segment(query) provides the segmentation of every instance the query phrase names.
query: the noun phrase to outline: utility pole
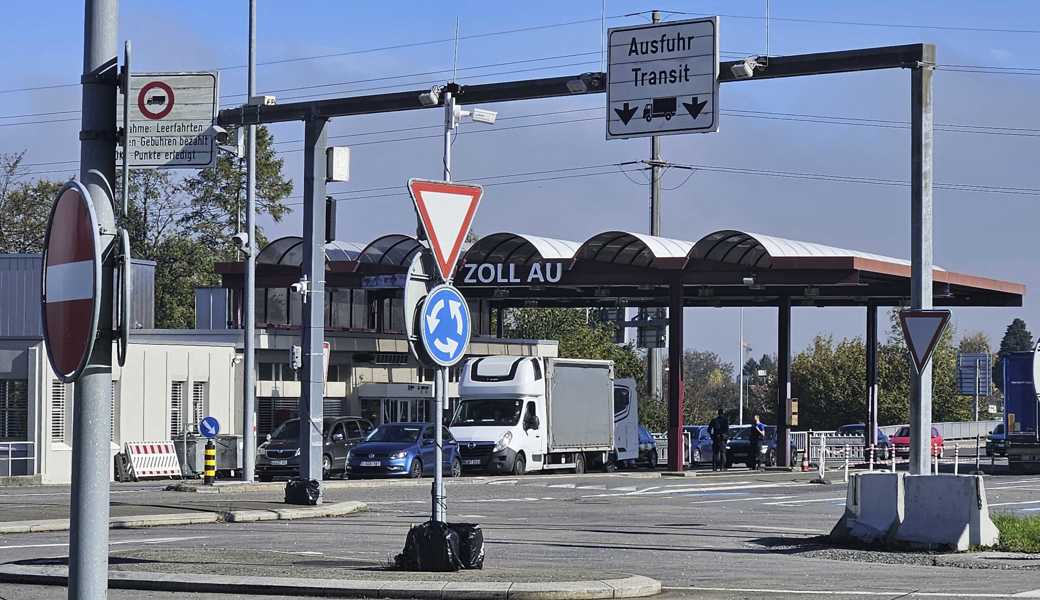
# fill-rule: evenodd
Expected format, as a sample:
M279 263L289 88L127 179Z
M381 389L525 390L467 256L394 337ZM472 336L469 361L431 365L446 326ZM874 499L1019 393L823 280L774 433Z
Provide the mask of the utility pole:
M745 363L744 357L743 323L744 311L743 307L740 307L739 328L739 347L737 368L739 375L739 397L738 420L738 425L743 425L744 389L744 371L743 367Z
M660 208L661 196L661 149L659 136L651 136L651 158L649 162L651 175L650 180L650 235L655 236L661 235L661 212ZM652 400L656 400L663 397L663 363L661 349L650 347L647 352L647 372L648 390ZM666 309L656 308L643 311L655 320L668 318ZM652 23L658 23L661 19L661 12L655 9L652 13Z
M73 413L73 441L68 598L78 600L103 600L107 595L109 536L109 502L112 366L113 259L109 257L102 263L99 329L91 356L75 385ZM81 105L80 179L93 199L103 249L109 247L115 240L114 200L109 193L115 179L116 129L118 67L117 54L118 0L86 0L84 18L84 50Z
M932 81L935 62L935 46L923 43L920 61L911 68L911 305L914 310L931 309L933 305L932 183L933 179L933 90ZM932 367L930 360L920 372L911 373L910 434L910 474L929 475L931 464Z
M256 267L255 224L256 150L256 124L248 124L247 157L247 191L246 224L247 245L246 268L243 300L244 304L243 419L243 460L242 481L252 482L254 478L256 449L255 404L255 274ZM256 93L255 81L256 59L255 55L256 37L256 0L249 0L249 25L247 95L246 104L250 104ZM238 215L236 210L236 225L238 221Z

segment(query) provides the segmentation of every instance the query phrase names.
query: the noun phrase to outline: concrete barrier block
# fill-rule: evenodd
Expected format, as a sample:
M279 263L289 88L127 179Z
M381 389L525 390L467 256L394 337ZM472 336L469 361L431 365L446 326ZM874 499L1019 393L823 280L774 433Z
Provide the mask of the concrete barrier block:
M877 472L857 474L851 477L848 483L845 512L841 519L831 532L832 537L847 541L856 541L866 543L875 543L889 540L902 523L904 517L905 493L903 482L905 473L894 473Z
M922 547L960 551L966 551L972 546L990 546L997 542L998 536L996 528L990 519L982 478L978 476L940 475L922 475L905 477L905 516L895 535L895 541Z

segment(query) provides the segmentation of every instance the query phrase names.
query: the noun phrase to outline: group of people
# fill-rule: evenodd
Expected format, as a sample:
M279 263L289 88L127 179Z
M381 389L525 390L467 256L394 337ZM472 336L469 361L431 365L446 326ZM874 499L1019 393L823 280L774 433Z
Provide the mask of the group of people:
M713 449L712 462L714 471L725 471L728 467L726 453L730 424L723 410L719 409L716 417L712 419L708 426L708 432L712 440ZM765 439L765 426L761 421L759 415L755 415L748 437L750 445L749 452L749 466L752 470L757 468L760 449Z

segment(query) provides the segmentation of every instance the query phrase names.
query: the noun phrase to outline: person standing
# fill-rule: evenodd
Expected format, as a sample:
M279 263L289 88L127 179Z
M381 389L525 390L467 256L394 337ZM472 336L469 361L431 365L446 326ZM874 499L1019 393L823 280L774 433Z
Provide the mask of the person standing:
M726 469L726 446L729 428L729 422L724 415L724 411L720 408L717 413L717 415L709 424L708 431L713 443L713 471L722 471Z
M751 470L756 470L759 466L759 462L762 456L762 447L765 437L765 426L761 421L759 416L755 414L753 423L749 432L749 461L748 465Z

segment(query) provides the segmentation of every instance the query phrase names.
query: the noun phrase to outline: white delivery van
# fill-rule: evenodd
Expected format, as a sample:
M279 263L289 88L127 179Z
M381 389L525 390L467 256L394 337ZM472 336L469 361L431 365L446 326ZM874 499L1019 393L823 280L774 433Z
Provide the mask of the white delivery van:
M449 429L458 443L464 470L521 475L533 471L565 469L580 473L588 468L604 468L615 451L615 384L612 361L504 356L468 359L463 365L459 386L459 403ZM624 416L625 424L631 413L636 414L634 381L619 382L626 389L630 412ZM624 442L626 455L633 447L638 451L638 416L632 442Z

